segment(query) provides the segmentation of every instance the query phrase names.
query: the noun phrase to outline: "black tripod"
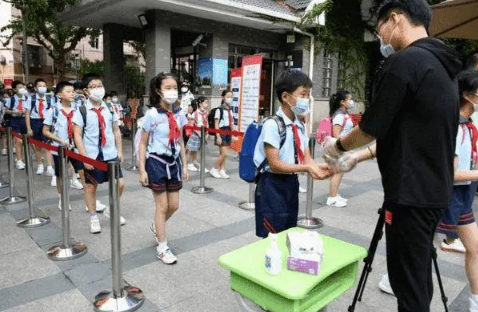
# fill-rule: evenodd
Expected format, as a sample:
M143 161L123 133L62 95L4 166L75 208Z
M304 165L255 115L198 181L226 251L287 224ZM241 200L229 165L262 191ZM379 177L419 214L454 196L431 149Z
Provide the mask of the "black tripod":
M371 243L368 250L368 254L364 261L365 265L363 269L355 295L352 304L348 307L348 312L354 312L357 301L362 301L362 296L364 292L366 283L369 275L372 270L372 265L374 258L379 242L383 236L383 230L385 222L385 218L384 213L382 208L378 210L379 217L373 236ZM435 269L438 281L441 294L442 301L444 305L446 312L448 312L447 301L448 303L448 298L446 297L438 266L437 259L437 254L436 249L432 246L432 259Z

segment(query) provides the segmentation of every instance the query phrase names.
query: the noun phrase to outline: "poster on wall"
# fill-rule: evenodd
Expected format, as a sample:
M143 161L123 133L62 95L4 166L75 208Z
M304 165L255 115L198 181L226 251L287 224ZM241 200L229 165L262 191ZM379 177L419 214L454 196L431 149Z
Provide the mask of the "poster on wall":
M213 62L212 58L203 58L198 60L198 74L200 82L200 86L204 88L210 88L211 86L213 75Z
M233 130L238 130L239 114L239 110L241 95L242 73L242 68L236 68L231 70L230 80L231 88L233 95L233 102L232 107L234 122ZM242 137L238 137L232 141L231 148L239 153L241 148L242 142Z
M220 89L224 89L227 87L228 81L228 60L224 59L213 59L213 79L212 81L213 85L219 87Z
M239 113L239 123L238 127L240 132L245 132L249 125L255 121L258 121L259 117L260 86L261 82L261 75L263 56L261 55L245 56L242 61L242 86L241 99Z

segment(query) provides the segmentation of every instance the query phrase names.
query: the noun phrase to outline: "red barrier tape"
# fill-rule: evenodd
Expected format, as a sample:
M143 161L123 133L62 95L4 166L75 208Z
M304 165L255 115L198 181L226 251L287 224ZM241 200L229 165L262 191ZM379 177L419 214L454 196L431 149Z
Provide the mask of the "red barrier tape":
M107 171L108 169L107 163L95 160L92 159L82 155L75 153L71 151L67 150L66 153L68 157L90 165L102 171Z
M28 141L30 143L37 146L54 152L58 152L58 147L48 144L45 143L32 138L29 138Z
M133 121L133 119L125 118L123 118L119 119L125 123L132 123Z
M215 133L223 135L229 135L239 137L245 136L243 132L235 131L218 130L218 129L207 128L206 131L211 134L211 133ZM201 127L192 126L186 125L188 126L184 126L184 129L189 129L194 131L199 130L200 132L201 128Z
M7 130L7 129L3 127L0 126L0 132L5 132L6 134Z

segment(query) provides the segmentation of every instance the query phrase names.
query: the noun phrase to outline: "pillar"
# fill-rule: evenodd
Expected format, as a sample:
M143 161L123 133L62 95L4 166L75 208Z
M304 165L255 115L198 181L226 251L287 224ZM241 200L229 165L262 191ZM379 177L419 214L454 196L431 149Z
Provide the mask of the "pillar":
M123 25L111 23L103 25L103 44L104 66L104 82L108 92L113 90L118 92L120 99L124 98L126 94L124 83L124 66L125 62L124 57L123 44L124 40Z
M147 85L146 93L149 94L149 86L150 80L160 72L171 72L171 28L165 24L161 23L162 20L157 11L148 11L146 14L148 21L152 24L145 30L146 54L145 56L146 60L146 87Z

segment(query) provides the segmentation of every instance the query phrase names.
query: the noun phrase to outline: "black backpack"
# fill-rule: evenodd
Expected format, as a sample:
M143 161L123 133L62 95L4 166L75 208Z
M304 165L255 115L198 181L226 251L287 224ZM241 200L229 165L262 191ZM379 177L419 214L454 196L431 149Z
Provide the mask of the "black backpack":
M85 131L87 123L87 112L86 105L84 105L79 107L79 110L82 116L83 122L83 136ZM114 124L113 117L115 112L111 104L110 103L106 103L107 106L112 116L112 129L114 129Z
M221 105L220 107L215 108L211 110L208 116L208 122L209 128L214 129L215 127L215 119L216 111L219 110L220 110L220 117L219 121L221 121L223 118L224 113L224 109Z

